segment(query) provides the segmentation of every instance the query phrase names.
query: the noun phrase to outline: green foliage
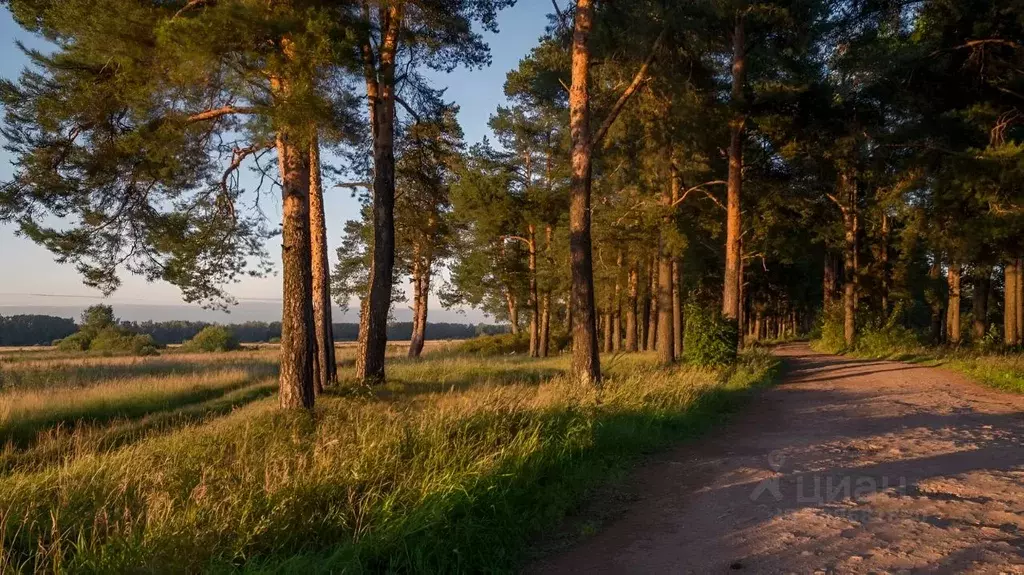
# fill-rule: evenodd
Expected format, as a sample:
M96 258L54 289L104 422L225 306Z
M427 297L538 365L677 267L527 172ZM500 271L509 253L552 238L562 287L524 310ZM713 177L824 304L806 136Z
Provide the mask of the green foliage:
M724 366L734 364L737 358L738 332L736 323L723 318L716 308L709 308L691 304L686 311L686 324L684 332L683 357L688 363L699 366Z
M524 333L516 334L507 333L498 335L485 335L470 339L460 343L451 350L456 353L485 356L494 356L527 353L529 345L529 335Z
M156 346L152 337L146 334L136 334L111 326L100 330L89 342L89 352L96 352L104 354L129 353L140 356L157 355Z
M819 351L826 353L839 353L846 348L844 325L844 310L841 303L834 303L824 310L819 319L819 323L820 335L814 343L814 348Z
M181 347L183 351L198 352L223 352L236 350L240 348L239 342L230 329L226 327L217 325L212 325L206 327L191 339L185 342Z
M87 351L89 348L90 342L92 338L90 334L84 331L80 331L57 341L54 343L61 351Z
M82 331L93 332L98 332L109 327L114 326L117 322L111 305L98 304L89 307L82 312L81 321Z

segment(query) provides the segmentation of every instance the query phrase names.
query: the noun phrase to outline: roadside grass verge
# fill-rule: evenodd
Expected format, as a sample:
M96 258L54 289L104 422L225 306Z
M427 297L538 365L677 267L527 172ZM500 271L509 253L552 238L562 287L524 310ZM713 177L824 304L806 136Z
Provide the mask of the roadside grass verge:
M869 350L858 349L841 353L845 356L863 359L877 359L898 361L931 367L940 367L963 374L977 382L986 386L1014 393L1024 393L1024 354L1014 351L1002 353L983 352L978 350L915 346L901 346L887 349L876 345ZM825 353L836 353L836 351L821 344L820 339L810 343L813 350Z
M647 357L614 360L598 402L592 389L581 389L560 373L567 368L567 357L547 360L451 358L433 367L430 360L399 363L388 368L394 382L381 389L354 389L322 397L313 415L278 411L271 401L257 401L214 420L127 444L113 452L84 453L67 463L38 470L17 470L0 479L0 570L74 572L404 572L509 572L520 566L531 540L554 527L598 485L645 453L700 434L739 407L750 388L775 378L779 362L762 351L744 355L739 365L725 372L684 367L655 369Z

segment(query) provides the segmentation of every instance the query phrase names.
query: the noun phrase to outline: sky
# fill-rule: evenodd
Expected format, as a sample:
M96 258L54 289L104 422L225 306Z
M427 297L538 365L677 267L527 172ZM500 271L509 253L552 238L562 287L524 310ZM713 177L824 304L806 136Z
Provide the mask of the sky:
M446 97L460 105L459 118L469 145L491 134L486 122L497 106L505 102L503 87L506 72L516 67L543 33L550 7L548 0L519 0L517 5L499 14L499 34L484 34L491 48L492 66L479 70L460 69L450 73L431 73L435 86L448 87ZM0 223L0 269L6 270L0 279L0 316L24 313L48 313L72 317L83 307L104 301L101 292L83 285L80 277L72 265L57 263L48 251L27 239L16 236L14 225ZM185 319L214 321L279 320L281 280L279 275L245 279L229 288L239 304L230 315L214 312L183 303L178 288L163 282L150 283L124 272L122 287L104 302L112 304L122 319L137 320ZM31 48L44 48L45 44L17 26L6 8L0 8L0 40L0 77L15 80L28 61L14 44L19 40ZM325 204L331 259L335 260L334 249L340 242L344 221L358 217L358 204L347 189L327 189ZM441 311L436 296L430 302L431 321L480 322L489 319L476 310ZM0 182L12 176L11 155L3 149L0 153ZM263 206L269 218L280 220L280 198L275 196ZM279 258L280 240L275 238L268 243L268 251L275 259ZM405 320L409 314L404 304L398 304L395 311L396 320ZM353 312L344 316L336 309L335 321L355 321Z

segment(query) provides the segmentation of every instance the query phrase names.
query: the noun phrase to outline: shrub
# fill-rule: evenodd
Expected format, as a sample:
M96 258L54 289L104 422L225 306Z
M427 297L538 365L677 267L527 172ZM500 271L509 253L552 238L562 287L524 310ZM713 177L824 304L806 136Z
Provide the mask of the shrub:
M827 307L821 315L820 328L820 336L817 340L815 347L818 351L829 353L838 353L846 349L844 325L844 310L842 304L837 302Z
M484 335L464 341L452 349L457 353L472 354L484 356L504 355L527 352L529 348L529 339L527 334L516 334Z
M889 317L883 321L876 319L865 321L856 343L856 350L873 356L891 355L895 353L911 351L919 347L920 343L915 332L899 324L899 319L903 316L904 310L902 303L898 303Z
M100 330L92 339L89 345L89 351L112 354L117 353L130 353L142 356L156 355L156 343L149 334L134 334L112 326Z
M182 346L182 350L197 352L220 352L236 350L240 348L239 342L231 330L223 326L211 325L204 328L190 340L186 341Z
M736 322L723 318L718 311L691 304L687 309L684 336L683 357L689 363L700 366L718 366L729 365L735 362L737 356L738 338L738 330Z
M57 341L54 344L62 351L87 351L89 348L91 338L88 333L80 331Z

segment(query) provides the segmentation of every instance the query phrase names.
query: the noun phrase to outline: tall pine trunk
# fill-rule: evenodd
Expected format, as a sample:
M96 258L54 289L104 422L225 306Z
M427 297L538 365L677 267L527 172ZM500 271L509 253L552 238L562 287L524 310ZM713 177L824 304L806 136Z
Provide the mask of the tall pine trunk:
M989 303L988 299L991 281L991 268L988 266L981 266L977 273L975 278L972 302L972 335L975 342L981 341L987 333L989 328L988 319L988 309Z
M657 250L651 259L649 278L649 284L648 297L649 301L647 321L648 325L646 330L647 338L646 351L656 351L657 335L658 311L658 289L659 255Z
M1015 344L1018 345L1024 344L1024 263L1019 257L1015 259L1014 269L1015 273L1014 285L1015 289L1015 295L1014 299L1015 307Z
M314 403L314 371L315 349L313 313L313 288L309 206L310 178L307 146L298 145L292 134L279 130L276 141L283 202L282 248L282 271L283 285L279 403L284 408L312 408Z
M856 311L858 294L856 288L857 269L856 265L857 233L857 201L856 182L844 171L840 177L841 192L847 203L842 211L844 228L844 277L843 296L844 318L844 340L847 347L852 349L856 334Z
M612 314L612 351L617 352L621 351L622 347L621 289L621 283L623 268L624 256L621 250L618 253L616 261L616 274L615 278Z
M316 365L314 369L314 389L318 394L325 387L337 383L337 374L333 333L332 307L331 302L327 238L319 148L319 142L315 137L309 150L310 178L309 204L311 231L311 260L312 268L313 312L316 348Z
M661 224L662 228L659 237L658 270L658 287L657 291L658 309L658 325L657 348L659 361L664 364L671 364L675 359L675 335L673 331L674 323L673 313L674 305L672 300L673 288L673 260L670 248L669 236L674 220L671 215L672 191L667 188L663 188L661 201L664 212ZM672 177L671 188L675 188L677 179Z
M947 342L952 345L959 345L961 337L960 316L961 290L961 269L959 265L954 263L950 263L947 274L948 294L948 299L946 329Z
M737 13L733 36L733 50L731 100L734 115L729 124L730 136L727 191L726 256L724 279L722 317L738 322L740 301L739 296L739 273L741 254L740 242L741 234L741 203L743 168L743 144L745 119L742 108L744 100L746 65L746 54L744 22L743 16Z
M638 351L638 324L637 320L638 306L639 273L635 259L631 259L630 268L628 274L628 293L626 309L626 321L625 348L627 352L634 352Z
M395 182L394 134L395 128L395 59L403 17L404 2L396 2L387 7L387 25L378 48L380 56L374 57L373 45L368 37L363 40L362 51L372 134L373 160L374 169L372 202L373 238L371 273L362 350L362 356L357 362L357 378L369 383L379 383L385 379L385 360L387 340L387 324L391 303L395 246L394 220ZM364 6L364 17L369 24L368 8Z
M1017 306L1017 290L1016 283L1017 279L1016 264L1016 260L1012 260L1012 263L1007 263L1004 267L1004 340L1006 345L1011 346L1018 345L1017 335L1018 331L1016 310Z
M837 270L837 257L831 252L826 250L823 271L823 301L824 309L828 310L835 301L836 295L838 291Z
M539 353L540 357L548 357L550 345L550 329L551 307L551 297L550 292L545 292L542 297L541 304L540 342Z
M510 291L506 291L506 301L511 332L514 336L520 333L519 325L518 304L517 299Z
M592 149L590 123L589 78L590 59L589 38L593 22L593 0L577 0L572 46L571 83L569 95L571 150L571 174L569 215L572 288L573 340L572 375L578 383L600 386L601 377L596 324L591 236L591 171Z
M432 262L429 258L424 260L417 254L414 264L413 275L414 301L413 318L413 331L408 352L408 357L417 358L421 356L425 344L429 302Z
M529 357L540 357L539 349L540 333L539 301L537 283L536 226L529 223L527 240L528 252L529 296L530 317L529 334Z
M879 267L881 276L880 287L880 305L884 317L888 317L889 309L890 276L889 271L889 236L890 228L888 214L883 210L881 220L880 246L879 253Z

